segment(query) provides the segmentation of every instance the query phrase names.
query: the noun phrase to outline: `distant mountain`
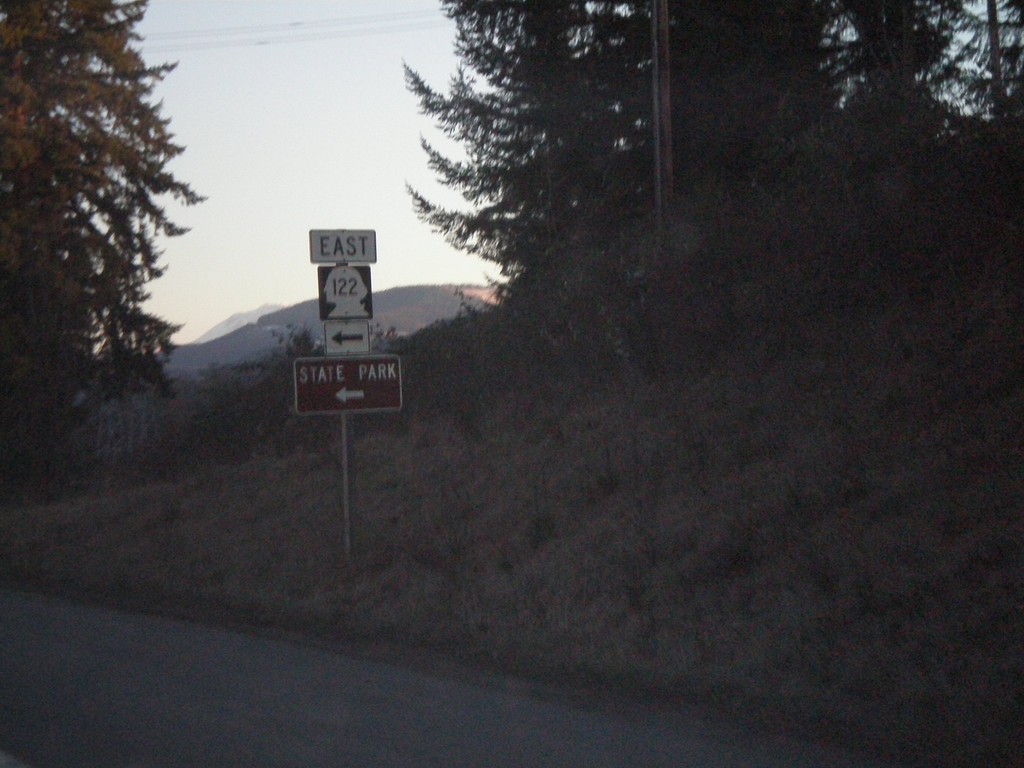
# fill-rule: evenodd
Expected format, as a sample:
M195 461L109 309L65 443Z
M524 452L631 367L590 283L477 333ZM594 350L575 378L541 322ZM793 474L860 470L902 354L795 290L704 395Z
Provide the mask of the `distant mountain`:
M166 366L168 374L175 378L193 376L212 366L230 366L264 357L282 346L291 334L306 328L315 339L322 339L323 325L319 317L319 302L315 299L264 313L259 310L234 315L211 329L204 337L244 316L255 316L254 320L207 340L179 346L172 354ZM392 329L400 336L409 335L435 322L456 316L463 305L480 306L493 301L493 290L480 286L423 285L394 288L374 293L371 327L385 333Z
M255 310L235 314L214 326L196 339L191 344L198 344L208 342L255 322L262 316L282 309L284 305L276 304L266 304Z

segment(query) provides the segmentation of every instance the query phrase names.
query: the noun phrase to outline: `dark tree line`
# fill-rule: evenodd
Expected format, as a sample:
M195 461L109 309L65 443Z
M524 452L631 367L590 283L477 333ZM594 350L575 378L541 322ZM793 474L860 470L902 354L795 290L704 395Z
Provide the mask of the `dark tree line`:
M152 89L170 67L147 67L137 50L135 27L145 13L146 0L1 0L0 5L0 363L0 447L6 480L34 478L57 472L66 455L61 450L85 400L167 385L161 365L175 327L143 310L147 283L161 274L156 236L178 234L182 231L167 219L160 201L165 195L193 204L200 198L167 170L167 163L181 152L152 98Z
M923 234L908 250L930 254L949 249L936 232L952 237L946 221L993 243L1012 229L1021 207L1024 99L1024 0L669 0L672 153L677 207L733 210L732 231L751 226L756 216L736 206L753 189L782 200L801 184L819 199L798 204L810 215L830 207L819 177L838 176L852 217L882 223L859 243L888 254L908 239L902 228L916 216ZM52 469L83 401L166 385L161 367L174 327L144 310L147 283L161 274L156 238L180 233L160 204L168 196L192 204L200 198L166 169L180 150L151 95L169 67L147 67L135 48L135 27L146 10L146 0L0 0L0 451L8 478L44 474ZM596 253L611 261L625 231L649 221L653 195L651 0L442 0L442 8L456 23L460 67L446 89L435 89L410 69L406 79L420 106L463 150L454 157L425 144L429 163L443 184L461 193L466 206L452 210L412 191L418 213L458 247L492 260L510 279L505 296L556 304L579 298L590 273L618 281L616 294L644 305L648 283L656 280L681 292L691 274L674 263L672 280L591 270ZM895 189L918 207L899 222L882 191Z
M568 0L442 0L443 10L458 24L456 47L462 63L447 90L434 89L409 69L406 81L425 112L465 151L455 160L425 143L430 164L443 184L462 193L466 206L456 209L437 205L415 190L411 193L419 215L458 247L496 262L511 279L508 292L526 294L535 286L564 276L567 248L604 243L625 225L650 215L652 191L651 3ZM1021 0L998 1L995 37L983 3L934 0L670 0L673 153L677 200L694 200L709 185L742 186L779 176L778 160L820 128L861 115L864 130L879 132L879 145L895 147L883 134L909 114L921 141L937 140L936 131L963 136L990 126L992 118L1018 125L1022 114ZM1001 71L991 71L993 46L998 49Z

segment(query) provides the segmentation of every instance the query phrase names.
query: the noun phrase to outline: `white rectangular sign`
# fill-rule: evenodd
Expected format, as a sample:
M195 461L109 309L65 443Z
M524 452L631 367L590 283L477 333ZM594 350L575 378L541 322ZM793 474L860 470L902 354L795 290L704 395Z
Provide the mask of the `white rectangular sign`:
M376 263L376 230L355 230L341 229L337 230L321 229L312 229L309 233L311 263L328 264L350 263L369 264Z
M364 354L370 351L370 343L369 322L364 320L324 320L325 340L325 354L330 355Z

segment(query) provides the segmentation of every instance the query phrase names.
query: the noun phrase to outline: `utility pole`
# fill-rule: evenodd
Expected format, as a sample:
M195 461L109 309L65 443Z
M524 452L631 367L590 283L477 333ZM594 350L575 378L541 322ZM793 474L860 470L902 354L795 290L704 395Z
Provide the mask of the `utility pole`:
M652 56L653 132L655 173L654 198L657 227L662 228L664 209L670 204L673 191L673 173L671 125L669 35L668 0L652 0Z
M1005 90L1002 75L1000 28L998 13L997 0L987 0L987 19L989 39L990 67L992 79L992 91L994 106L997 114L1002 107L1005 97Z

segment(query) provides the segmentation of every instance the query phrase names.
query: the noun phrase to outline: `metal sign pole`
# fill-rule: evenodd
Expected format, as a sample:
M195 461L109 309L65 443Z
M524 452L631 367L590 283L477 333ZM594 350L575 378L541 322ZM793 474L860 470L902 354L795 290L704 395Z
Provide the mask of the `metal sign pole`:
M349 469L347 415L344 411L341 415L341 436L342 470L343 520L343 532L345 556L347 561L351 559L351 525L349 483Z
M661 229L664 210L670 203L673 191L673 169L671 127L672 123L670 103L671 97L670 78L669 29L668 0L651 0L652 35L652 80L653 102L652 114L655 170L654 185L655 214L657 227Z
M351 561L352 543L347 411L371 412L398 411L402 408L401 361L397 355L370 355L369 321L373 316L370 264L376 263L376 230L310 229L309 234L310 260L317 268L320 319L324 321L324 354L316 357L296 358L293 362L296 412L300 414L332 414L340 412L342 481L343 543L346 561Z

